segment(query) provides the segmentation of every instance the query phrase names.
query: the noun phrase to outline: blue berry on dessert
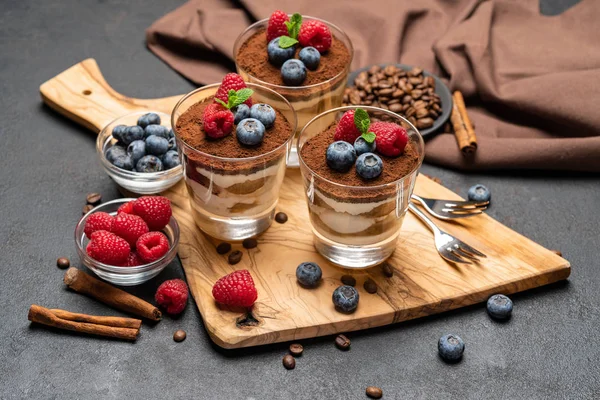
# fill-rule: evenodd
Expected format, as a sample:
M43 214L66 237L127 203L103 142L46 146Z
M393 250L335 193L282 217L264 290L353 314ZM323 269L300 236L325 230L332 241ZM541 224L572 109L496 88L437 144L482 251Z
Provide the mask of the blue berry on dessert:
M513 303L510 298L501 294L497 294L490 297L487 302L487 310L490 316L495 319L500 320L505 320L511 317L513 307Z
M313 71L317 69L319 65L321 56L319 51L315 47L309 46L310 47L305 47L300 50L299 54L299 58L309 70Z
M163 170L163 164L161 160L157 157L153 155L146 155L139 160L136 165L136 171L139 172L149 173L150 172L158 172Z
M160 117L158 114L154 113L148 113L139 117L138 122L137 120L137 125L143 128L144 128L149 125L153 124L160 125L161 121Z
M163 137L166 139L170 138L169 137L169 130L167 127L160 125L153 124L146 126L144 129L144 137L146 138L153 135Z
M268 129L273 126L276 117L276 113L274 109L270 105L263 103L259 103L254 105L250 109L250 117L259 120L263 124L266 129Z
M115 157L114 158L112 162L113 165L119 168L127 170L133 170L133 166L134 166L133 162L131 158L128 154L124 153L126 154L120 154Z
M491 197L491 193L489 189L485 186L480 184L477 184L468 189L468 199L471 201L476 201L481 202L490 201Z
M269 42L267 49L268 57L270 63L276 66L281 66L288 60L293 59L295 52L295 46L291 46L283 49L280 45L280 37L277 37Z
M335 289L332 296L332 300L337 310L346 313L350 313L355 311L358 305L359 299L359 293L354 287L346 285L342 285Z
M319 283L322 277L322 271L318 264L311 262L303 262L297 267L296 272L296 276L299 283L303 286L311 288L316 287Z
M306 78L307 72L305 65L299 60L294 59L290 59L283 64L281 68L281 75L284 83L289 86L299 86L303 83Z
M372 143L368 143L362 136L359 136L354 142L354 147L356 152L358 156L365 153L371 153L375 152L376 148L376 144L374 140Z
M464 352L465 347L464 342L458 335L448 334L441 337L438 342L438 351L440 356L444 361L449 362L456 362L460 360Z
M164 169L168 170L177 166L181 164L180 163L179 157L177 151L171 150L170 150L164 154L161 159L163 164Z
M123 141L123 135L128 126L125 125L118 125L114 127L112 131L112 136L117 140L121 142Z
M126 148L124 146L117 144L115 144L106 150L105 155L106 158L109 162L114 163L114 160L119 156L126 156L127 154Z
M175 138L173 137L172 137L168 139L168 149L171 150L177 150L177 143Z
M142 140L144 137L144 131L141 127L137 126L128 126L124 131L122 135L122 140L121 140L125 145L129 145L132 142L136 140Z
M234 114L234 124L239 124L242 120L250 117L250 108L245 104L241 104L231 109Z
M131 142L127 148L127 153L131 158L134 166L141 158L146 155L146 143L142 140L137 140L132 142Z
M383 169L383 163L381 158L377 155L373 153L364 153L357 157L356 164L356 171L358 175L364 179L370 180L375 178L379 176Z
M350 143L343 141L338 141L329 145L326 151L326 160L329 167L339 172L348 172L354 164L357 158L354 148Z
M175 137L173 129L169 129L168 133L169 137L169 138L173 138Z
M258 119L252 118L248 118L243 120L237 125L236 129L236 133L237 139L242 145L249 146L254 146L258 145L262 142L265 132L265 126Z
M163 137L152 135L146 138L145 147L147 153L155 156L159 157L166 153L169 149L169 145L168 140Z

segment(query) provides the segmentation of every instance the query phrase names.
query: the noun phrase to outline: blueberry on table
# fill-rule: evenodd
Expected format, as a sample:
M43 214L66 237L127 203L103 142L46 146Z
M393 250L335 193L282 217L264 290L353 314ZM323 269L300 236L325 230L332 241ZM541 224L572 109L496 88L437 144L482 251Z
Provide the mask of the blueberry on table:
M143 128L144 128L149 125L154 124L160 125L161 121L160 117L158 114L154 113L148 113L139 117L138 122L137 120L137 125Z
M491 193L488 188L483 185L479 184L477 184L468 189L468 199L471 201L489 201L491 198Z
M281 48L279 44L280 39L279 37L270 41L267 47L268 58L270 63L276 66L281 66L285 61L290 59L294 57L295 51L295 46L291 46L287 48Z
M162 156L162 161L164 169L170 169L180 165L179 155L178 155L177 151L171 150L170 150Z
M145 142L145 146L147 154L158 156L161 156L166 153L169 149L169 144L168 140L163 137L152 135L147 137Z
M322 277L322 271L318 264L311 262L303 262L297 267L296 272L296 276L299 283L304 286L311 288L317 286L320 281Z
M125 147L118 144L115 144L107 149L105 152L105 156L108 161L112 163L113 163L115 159L119 156L126 156L127 152Z
M285 62L281 68L281 75L284 83L289 86L300 86L306 78L307 73L305 65L299 60L295 59L290 59Z
M157 157L153 155L146 155L139 160L136 165L136 171L145 173L152 172L158 172L163 170L163 165L161 160Z
M354 147L358 157L362 154L370 152L370 153L374 153L376 149L376 143L374 140L372 143L368 143L362 136L360 136L355 140L354 145Z
M350 143L343 141L336 141L328 146L326 153L326 160L329 167L340 172L347 172L354 164L357 158L354 148Z
M359 176L365 179L373 179L377 177L382 173L383 167L383 163L380 157L373 153L366 153L359 155L356 161L356 170Z
M240 104L231 110L234 114L234 124L239 124L242 120L250 117L250 109L248 105L244 104Z
M129 170L133 170L133 166L134 166L133 162L131 158L128 154L124 153L126 154L116 156L111 163L115 166L122 169Z
M497 294L490 297L487 302L487 310L490 316L495 319L500 320L505 320L511 317L513 306L513 302L506 296L501 294Z
M439 339L438 346L438 351L442 359L447 362L455 362L461 359L465 348L464 342L458 335L448 334L443 336Z
M252 118L248 118L243 120L237 125L236 130L236 135L239 142L244 145L251 146L259 145L262 141L265 133L265 128L263 124L257 119Z
M263 124L266 129L270 128L274 123L276 117L276 113L274 109L270 105L263 103L259 103L253 105L250 109L250 117L259 120Z
M153 135L161 137L168 139L169 137L169 130L167 127L160 125L153 124L146 126L144 129L144 137L146 138Z
M303 48L299 53L299 58L309 70L313 70L313 71L317 69L319 65L321 56L318 50L312 46L308 46Z
M123 140L123 135L128 126L125 125L118 125L114 127L112 131L112 136L117 140L122 142Z
M128 126L124 131L122 135L122 140L121 140L125 145L129 145L132 142L136 140L142 140L144 137L144 131L141 127L137 126Z
M168 149L171 150L176 150L177 148L177 143L175 138L173 137L168 139Z
M134 165L144 156L146 155L146 145L144 141L142 140L137 140L132 142L131 142L127 148L127 153L131 158Z
M346 285L342 285L335 289L332 296L332 300L335 306L338 310L346 313L350 313L356 310L359 300L359 293L354 287Z

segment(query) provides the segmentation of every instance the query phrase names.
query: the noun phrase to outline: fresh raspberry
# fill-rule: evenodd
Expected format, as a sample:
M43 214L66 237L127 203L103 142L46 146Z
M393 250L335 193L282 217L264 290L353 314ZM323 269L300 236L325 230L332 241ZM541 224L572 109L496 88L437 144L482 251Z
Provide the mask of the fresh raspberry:
M185 308L188 298L188 286L182 279L173 279L172 280L168 280L162 283L158 288L155 295L155 299L158 305L166 310L168 313L173 315L181 313Z
M120 206L117 211L117 214L125 213L128 214L133 214L133 201L131 201L126 203L125 203Z
M324 53L331 47L332 41L332 35L327 25L319 21L313 20L309 20L302 23L297 39L302 47L306 47L311 46L316 48L320 53Z
M232 306L247 307L251 307L257 299L257 291L251 275L248 270L239 270L220 278L213 286L212 293L216 301L222 304Z
M141 236L149 231L148 225L146 223L141 217L131 214L122 213L115 216L112 228L112 232L124 239L130 244L131 248L135 248L137 239Z
M345 112L339 121L336 130L334 137L335 141L345 141L351 144L354 144L354 142L361 134L359 130L355 125L354 118L355 110L350 110Z
M130 267L143 265L144 263L141 259L136 251L131 251L129 256L124 266L126 266Z
M288 35L288 30L285 22L290 20L287 14L279 10L275 10L271 15L268 22L267 33L267 41L269 42L274 39L278 37Z
M214 97L222 101L227 104L228 102L228 95L230 90L239 91L239 90L247 87L244 81L241 76L235 73L228 73L224 77L218 90ZM250 98L244 102L250 107L252 106L252 101Z
M87 218L84 228L84 232L87 238L90 239L93 232L103 230L111 232L114 220L114 217L107 213L103 212L96 212L91 215Z
M124 240L113 233L105 230L99 230L91 234L91 240L88 244L86 250L88 255L97 261L110 265L118 266L126 263L130 254L130 245Z
M385 156L394 157L401 154L406 146L409 138L405 129L401 126L397 124L389 122L375 122L370 125L369 130L377 135L375 141L377 151Z
M220 104L214 103L215 104L210 104L205 108L203 116L204 132L210 137L216 139L224 137L228 135L232 132L234 123L234 114Z
M166 236L160 232L148 232L139 237L136 243L137 252L142 261L149 263L157 260L164 256L169 250L170 245Z
M160 231L169 223L172 212L170 202L168 199L162 196L142 196L134 201L133 208L134 214L140 216L146 223L151 231Z

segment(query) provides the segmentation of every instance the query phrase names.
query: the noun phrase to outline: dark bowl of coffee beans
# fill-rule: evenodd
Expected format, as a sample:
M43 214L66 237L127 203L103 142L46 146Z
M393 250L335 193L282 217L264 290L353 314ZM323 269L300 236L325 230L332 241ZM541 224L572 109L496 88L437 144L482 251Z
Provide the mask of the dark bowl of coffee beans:
M170 125L170 116L164 113L156 112L135 112L121 117L108 124L98 135L96 146L101 163L108 175L121 187L131 192L139 194L153 194L161 192L176 184L183 176L177 142Z

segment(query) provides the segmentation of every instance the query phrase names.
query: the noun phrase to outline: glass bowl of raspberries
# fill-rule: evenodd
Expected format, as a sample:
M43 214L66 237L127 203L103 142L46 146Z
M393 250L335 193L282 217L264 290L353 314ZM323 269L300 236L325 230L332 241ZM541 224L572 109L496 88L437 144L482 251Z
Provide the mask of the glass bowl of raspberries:
M83 264L101 278L116 285L131 286L145 282L159 274L176 256L180 233L178 223L172 215L170 201L162 196L143 196L137 199L130 198L119 199L101 204L83 216L77 225L75 231L75 240L78 253Z
M176 184L182 177L182 168L178 152L177 142L170 125L170 115L158 112L135 112L123 116L110 123L99 133L96 144L96 148L102 165L109 176L121 187L131 192L139 194L153 194L161 192Z

